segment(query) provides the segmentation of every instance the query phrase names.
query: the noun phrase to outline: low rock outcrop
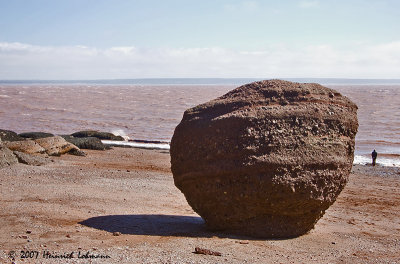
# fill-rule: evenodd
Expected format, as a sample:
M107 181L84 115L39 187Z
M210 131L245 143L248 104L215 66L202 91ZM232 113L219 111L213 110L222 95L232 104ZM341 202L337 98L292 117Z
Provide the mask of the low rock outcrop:
M323 215L326 209L333 203L346 184L353 163L355 138L358 126L356 105L336 91L317 84L306 84L275 80L251 83L240 87L216 99L185 111L182 121L176 128L171 143L171 166L175 184L184 194L189 204L205 221L208 227L213 230L222 230L237 234L273 238L294 237L307 233Z
M110 149L110 147L102 143L100 139L95 137L75 137L67 135L63 135L60 137L62 137L67 141L73 144L79 148L82 149L102 150Z
M19 163L22 163L28 165L39 166L44 165L50 162L50 160L48 156L43 154L44 155L39 155L29 154L17 151L14 151L14 154L18 160Z
M23 138L37 139L42 138L50 137L54 136L53 134L44 132L24 132L26 133L21 133L17 135Z
M74 155L85 156L84 152L74 145L68 142L60 136L49 137L41 138L33 140L27 139L28 140L19 141L3 142L10 150L30 154L41 154L45 153L51 156L58 156L67 153L73 154Z
M39 144L33 140L28 140L30 139L26 140L16 141L12 141L4 142L4 143L9 149L13 151L17 151L30 154L39 153L46 153L46 150Z
M20 137L17 133L13 132L14 131L0 129L0 139L3 141L17 141L24 140L24 138Z
M66 140L59 136L55 136L53 137L49 137L37 139L34 141L37 143L42 147L44 148L46 153L51 156L58 156L66 153L70 153L75 155L84 156L84 155L80 149L74 145L66 141Z
M87 131L82 131L76 132L70 135L77 138L94 137L98 138L102 140L108 140L123 141L125 140L123 137L114 135L114 134L107 132L103 132L91 130L85 130Z

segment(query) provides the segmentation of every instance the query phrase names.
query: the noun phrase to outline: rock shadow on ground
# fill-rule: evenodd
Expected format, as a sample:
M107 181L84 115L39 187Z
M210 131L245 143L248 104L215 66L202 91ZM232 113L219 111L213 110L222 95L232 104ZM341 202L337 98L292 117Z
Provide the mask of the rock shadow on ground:
M167 215L153 214L140 214L136 215L109 215L93 217L80 222L79 224L100 230L106 231L111 233L118 232L122 234L133 235L167 236L184 237L204 237L208 238L216 236L216 237L238 239L254 240L255 238L244 236L234 235L218 232L214 232L207 230L204 220L201 217L195 216Z
M93 217L79 223L79 224L108 232L120 232L121 234L140 235L163 236L189 236L187 237L204 236L210 237L213 235L205 229L204 221L201 217L191 216L167 215L161 215L141 214L139 215L110 215Z

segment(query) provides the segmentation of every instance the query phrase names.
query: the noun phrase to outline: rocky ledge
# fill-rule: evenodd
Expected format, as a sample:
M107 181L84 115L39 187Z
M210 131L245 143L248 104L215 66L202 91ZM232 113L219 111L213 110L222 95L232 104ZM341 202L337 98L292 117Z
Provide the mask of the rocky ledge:
M124 140L122 137L113 135L112 133L89 130L77 132L70 135L59 136L44 132L27 132L19 134L9 130L4 130L0 129L0 168L20 162L25 164L39 166L49 162L49 156L59 156L67 153L72 155L85 156L86 154L81 149L105 150L110 148L110 147L102 143L100 139Z

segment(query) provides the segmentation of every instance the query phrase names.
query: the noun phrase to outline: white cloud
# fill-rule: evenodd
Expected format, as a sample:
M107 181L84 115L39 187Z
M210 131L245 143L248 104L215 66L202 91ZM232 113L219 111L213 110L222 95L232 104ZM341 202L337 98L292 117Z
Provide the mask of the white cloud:
M136 50L136 48L132 46L122 46L120 47L113 47L109 49L109 51L114 52L119 52L125 55L133 54Z
M284 45L267 47L261 50L243 50L239 51L217 47L209 48L182 48L178 49L166 48L113 47L106 49L83 46L38 46L20 43L14 43L0 42L0 79L98 79L131 78L182 77L254 77L258 78L301 77L364 78L400 78L400 41L376 45L354 44L340 48L329 45L318 45L296 48Z

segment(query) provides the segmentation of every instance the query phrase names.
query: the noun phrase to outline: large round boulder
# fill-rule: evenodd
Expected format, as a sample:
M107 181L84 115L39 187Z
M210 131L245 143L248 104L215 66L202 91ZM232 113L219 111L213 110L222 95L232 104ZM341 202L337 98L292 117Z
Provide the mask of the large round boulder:
M207 226L213 230L224 230L231 233L260 237L276 238L293 237L307 233L323 215L326 209L333 203L346 184L352 165L354 154L355 137L358 127L356 105L336 91L317 84L306 84L277 80L270 80L251 83L237 88L218 98L185 111L182 121L176 128L171 143L171 166L175 184L184 194L189 204L205 221Z

